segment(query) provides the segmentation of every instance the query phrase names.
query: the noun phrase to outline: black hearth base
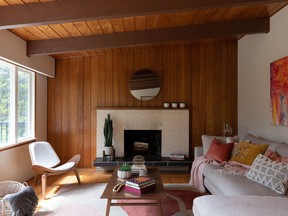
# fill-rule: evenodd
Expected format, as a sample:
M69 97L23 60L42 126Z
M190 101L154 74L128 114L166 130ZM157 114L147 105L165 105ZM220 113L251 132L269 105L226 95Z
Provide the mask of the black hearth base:
M186 166L191 167L193 160L188 158L187 158L184 160L171 160L167 157L163 157L159 160L151 161L145 161L145 165L148 166L168 167L179 167ZM132 160L128 160L120 157L116 158L112 161L107 160L106 158L99 157L95 159L93 164L94 164L95 167L111 167L120 166L124 163L128 163L132 165L133 164Z

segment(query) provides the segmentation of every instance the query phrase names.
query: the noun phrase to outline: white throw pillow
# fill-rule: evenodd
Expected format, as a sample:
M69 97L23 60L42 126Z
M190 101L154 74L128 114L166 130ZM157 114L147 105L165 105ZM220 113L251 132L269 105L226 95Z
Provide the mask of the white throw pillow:
M267 157L261 154L259 154L254 161L251 167L251 168L247 174L247 178L248 178L259 183L264 185L270 188L276 192L280 194L285 194L287 190L288 184L288 164L283 162L279 162L273 161Z

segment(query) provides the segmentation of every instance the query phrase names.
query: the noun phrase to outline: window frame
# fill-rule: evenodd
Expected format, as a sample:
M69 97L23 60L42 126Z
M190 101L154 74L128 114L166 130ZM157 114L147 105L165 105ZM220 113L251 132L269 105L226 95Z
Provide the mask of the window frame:
M4 63L8 65L13 68L10 72L10 76L12 80L10 82L11 87L10 96L10 103L12 100L12 110L9 116L9 122L14 124L13 125L11 130L13 134L9 135L8 143L0 143L0 152L9 149L22 145L35 141L36 141L36 83L36 73L30 69L6 60L0 57L0 64ZM28 111L29 133L29 137L23 138L18 138L18 77L19 71L29 74L28 81L28 100L29 102L28 107Z

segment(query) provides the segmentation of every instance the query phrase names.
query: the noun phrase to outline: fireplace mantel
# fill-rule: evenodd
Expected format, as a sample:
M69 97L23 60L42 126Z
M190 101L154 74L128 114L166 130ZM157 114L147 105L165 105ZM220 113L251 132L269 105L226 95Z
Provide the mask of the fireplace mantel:
M182 108L178 107L176 108L168 107L170 108L158 107L97 107L96 110L191 110L193 109L188 107Z
M116 157L124 157L124 130L162 130L162 150L161 157L169 157L171 153L182 153L189 157L189 121L190 109L184 108L180 109L154 108L145 109L131 108L116 108L110 109L106 107L104 108L97 108L96 112L97 132L97 157L102 157L104 145L103 127L106 116L110 114L113 121L113 145L115 149Z

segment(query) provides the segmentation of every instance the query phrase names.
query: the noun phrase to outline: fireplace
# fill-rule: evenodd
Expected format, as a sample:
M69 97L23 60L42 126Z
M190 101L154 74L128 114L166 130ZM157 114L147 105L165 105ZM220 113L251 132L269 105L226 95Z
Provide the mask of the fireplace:
M162 131L160 130L124 130L124 157L128 160L132 160L135 155L141 155L146 159L144 160L149 161L153 160L153 161L162 159L161 158L161 137Z
M147 109L97 109L97 133L96 137L97 141L97 150L96 148L97 157L103 157L104 144L103 126L108 113L110 114L113 121L113 145L115 149L115 153L116 157L124 157L124 130L155 130L161 131L161 141L157 151L153 147L152 151L154 151L154 156L159 158L162 157L169 157L171 153L183 153L189 156L189 110L185 109L155 109L151 110ZM140 148L145 148L145 144L147 141L141 139L134 141ZM151 151L146 153L146 157L151 156Z

